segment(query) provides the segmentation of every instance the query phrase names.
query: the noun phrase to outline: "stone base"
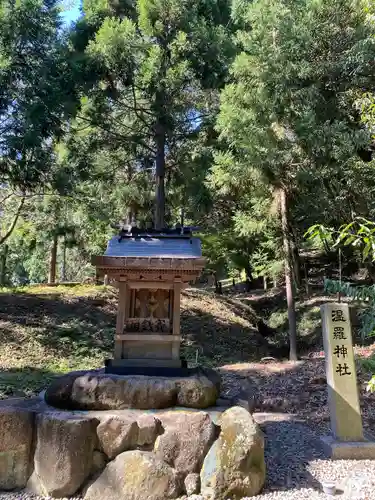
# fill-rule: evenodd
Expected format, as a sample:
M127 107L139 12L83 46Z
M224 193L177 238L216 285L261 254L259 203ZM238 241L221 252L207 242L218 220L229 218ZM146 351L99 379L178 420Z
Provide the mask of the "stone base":
M334 460L347 459L358 460L375 459L375 441L369 441L369 440L354 442L337 441L331 436L325 436L321 438L325 452L329 455L329 457Z
M203 411L186 408L175 408L167 410L129 410L73 412L56 410L39 398L29 399L19 399L0 401L0 459L0 489L26 488L30 492L43 497L62 498L79 497L85 500L174 500L185 495L201 493L206 499L208 490L212 491L213 497L218 499L222 491L238 493L238 498L254 496L260 492L265 481L264 440L261 430L251 415L241 407Z
M120 410L128 408L139 409L158 409L179 406L202 409L215 405L220 392L220 377L218 373L210 369L198 368L194 369L170 368L171 371L176 370L179 374L175 373L171 377L159 373L160 368L156 367L158 374L145 373L145 367L124 367L132 373L104 373L98 369L85 372L72 372L54 380L45 393L45 399L47 403L58 408L73 410Z

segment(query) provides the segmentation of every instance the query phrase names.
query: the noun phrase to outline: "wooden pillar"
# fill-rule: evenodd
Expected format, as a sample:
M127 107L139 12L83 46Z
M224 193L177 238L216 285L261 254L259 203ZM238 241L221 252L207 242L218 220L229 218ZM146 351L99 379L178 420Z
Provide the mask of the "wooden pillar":
M118 288L119 292L118 305L117 319L116 324L116 335L122 335L123 333L126 317L126 311L127 289L127 281L120 281ZM122 359L122 341L116 338L115 342L114 359Z
M180 336L180 306L182 282L175 282L173 288L174 295L173 300L173 332L172 332L174 336ZM177 360L180 358L180 345L181 339L177 340L178 341L173 341L172 346L172 359Z

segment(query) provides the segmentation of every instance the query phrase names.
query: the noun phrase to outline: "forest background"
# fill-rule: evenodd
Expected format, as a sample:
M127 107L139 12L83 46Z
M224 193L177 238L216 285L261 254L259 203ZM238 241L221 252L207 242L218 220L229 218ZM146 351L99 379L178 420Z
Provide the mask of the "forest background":
M308 271L306 261L313 250L337 263L338 275L363 270L370 287L375 277L374 257L375 123L375 8L369 0L84 0L73 23L64 11L68 8L53 0L2 0L0 6L0 286L61 281L82 281L95 276L89 256L102 253L114 231L113 224L153 225L157 228L179 224L199 226L207 263L206 275L245 281L249 289L259 278L285 287L288 302L290 358L297 358L296 325L294 303Z

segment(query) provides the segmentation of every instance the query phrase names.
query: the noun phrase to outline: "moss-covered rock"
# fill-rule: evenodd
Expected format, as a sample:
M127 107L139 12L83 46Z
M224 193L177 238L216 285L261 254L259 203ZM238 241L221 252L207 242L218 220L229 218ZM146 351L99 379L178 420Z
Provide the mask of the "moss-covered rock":
M108 464L100 476L93 481L84 492L84 500L96 500L100 499L111 500L166 500L178 498L182 491L181 479L177 473L165 463L156 457L153 453L135 450L125 452L117 456L116 459Z
M232 407L224 412L220 418L218 424L222 428L218 440L214 442L204 461L201 473L201 492L204 497L213 500L237 500L259 494L265 482L266 472L264 456L264 436L258 425L248 411L240 407Z

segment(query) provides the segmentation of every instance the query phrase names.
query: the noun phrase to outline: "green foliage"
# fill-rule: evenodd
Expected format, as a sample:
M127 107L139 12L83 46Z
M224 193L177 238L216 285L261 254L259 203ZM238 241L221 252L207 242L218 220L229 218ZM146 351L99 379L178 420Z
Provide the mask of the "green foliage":
M189 1L139 1L134 3L134 11L112 2L84 2L84 8L87 12L86 27L81 23L79 33L73 33L72 41L76 56L84 62L83 67L91 69L88 81L82 84L83 95L81 113L71 128L67 142L70 161L83 169L94 168L98 175L105 175L111 185L120 183L124 176L128 183L121 198L127 210L141 219L151 219L150 187L154 185L156 163L162 170L162 183L166 183L168 200L167 221L171 222L172 214L193 197L196 202L199 195L204 196L203 181L210 156L212 125L218 102L217 91L223 81L233 46L230 39L228 2L215 0L203 1L196 5Z
M20 0L16 2L3 0L0 7L0 170L0 181L24 191L42 183L45 187L49 183L56 187L56 179L54 175L54 140L62 135L65 121L75 110L77 96L68 54L60 28L59 10L55 1L44 2L40 0Z
M350 248L352 259L362 259L369 268L374 260L375 177L372 156L375 133L374 77L375 33L373 6L364 1L318 0L259 0L255 2L220 0L139 0L131 3L108 0L83 0L83 15L67 34L62 30L57 3L38 0L22 0L0 4L0 167L2 220L0 237L5 236L15 220L15 228L8 240L7 270L9 283L45 280L51 243L55 234L59 235L58 265L67 260L67 279L83 279L93 274L88 262L91 254L103 252L114 222L136 222L142 226L154 218L156 176L166 188L166 223L171 224L181 221L201 225L204 254L208 257L209 267L223 277L246 272L247 276L275 278L282 274L284 254L282 236L287 239L297 259L299 249L318 243L327 251L332 248ZM280 213L282 192L287 198L287 223L282 232ZM312 224L307 245L302 238ZM26 197L18 211L24 192Z
M375 56L374 29L373 18L362 2L316 1L292 1L288 2L264 0L248 4L241 2L235 4L235 16L242 22L236 38L241 51L231 68L232 80L222 93L218 127L225 151L218 154L211 175L211 182L222 191L236 191L237 196L246 196L248 192L259 191L259 181L269 188L269 199L277 197L277 191L281 186L287 190L290 204L290 222L297 242L301 242L303 234L314 221L321 220L328 225L346 222L353 212L366 217L373 212L374 177L372 164L362 161L361 154L371 147L371 134L359 112L359 100L371 87L375 69L369 61ZM248 213L248 220L254 218L251 202L244 208Z
M371 337L375 336L375 286L354 286L347 282L342 283L342 282L335 280L325 280L324 288L326 293L333 294L338 294L349 298L361 304L365 304L364 310L360 312L361 327L360 331L363 342L366 337Z
M337 230L319 225L312 226L305 235L312 240L317 237L326 239L328 236L333 242L333 248L352 247L359 250L364 262L369 259L374 262L375 238L375 224L363 218L357 218L351 222L342 226ZM353 300L365 305L364 309L361 313L361 333L362 339L375 336L375 285L355 287L349 283L343 283L340 281L326 280L325 284L325 288L328 293L337 293L349 297ZM375 390L375 376L373 376L368 385L368 390L372 391Z
M361 252L363 261L369 259L374 262L375 258L375 223L362 217L356 217L352 222L342 225L336 230L332 228L328 228L320 224L314 225L309 228L305 234L308 239L313 240L317 238L326 242L330 241L333 249L350 246Z

